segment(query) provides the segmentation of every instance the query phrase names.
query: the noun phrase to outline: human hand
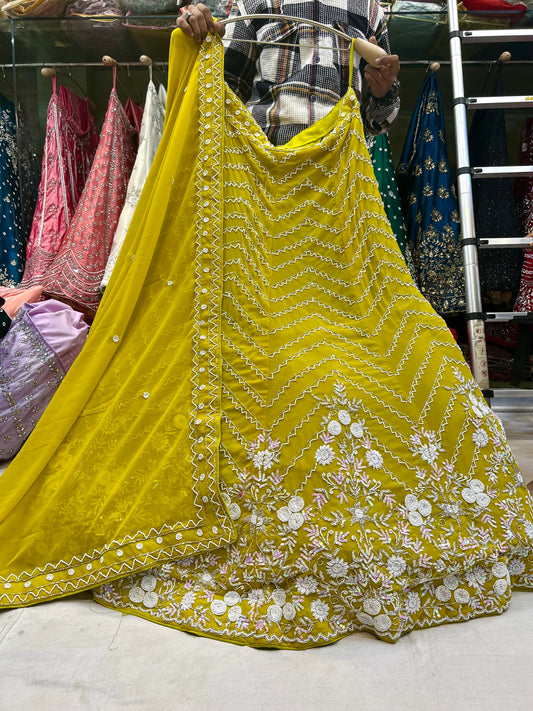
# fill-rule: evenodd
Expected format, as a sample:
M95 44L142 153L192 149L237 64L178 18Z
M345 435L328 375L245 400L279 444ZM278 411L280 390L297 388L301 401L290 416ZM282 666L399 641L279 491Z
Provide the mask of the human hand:
M376 66L371 66L367 64L364 71L364 75L373 96L380 98L384 97L393 85L398 75L400 69L399 56L395 55L387 55L380 58L376 59ZM373 44L377 44L376 37L370 37L369 41Z
M222 23L215 21L209 9L206 5L200 3L197 5L191 5L180 8L181 14L176 21L176 25L187 35L201 45L208 33L217 33L222 37L225 32L225 27Z

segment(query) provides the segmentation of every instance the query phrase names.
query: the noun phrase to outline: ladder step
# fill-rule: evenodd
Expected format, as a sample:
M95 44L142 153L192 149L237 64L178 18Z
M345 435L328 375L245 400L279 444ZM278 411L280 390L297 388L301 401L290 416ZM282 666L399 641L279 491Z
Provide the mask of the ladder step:
M488 321L506 322L512 321L516 321L520 322L525 323L531 322L533 325L533 312L529 312L487 312L486 315Z
M479 247L484 249L497 248L524 248L533 247L533 237L523 237L521 238L483 238L479 240Z
M533 29L517 29L515 30L470 30L460 32L461 39L466 43L481 43L522 42L533 41Z
M496 166L492 167L472 167L472 177L477 178L513 177L533 177L533 166Z
M482 391L485 397L501 400L507 400L505 399L513 400L517 398L532 400L531 404L533 407L533 389L524 387L525 388L508 388L503 387L491 389L490 391Z
M466 98L466 106L468 109L487 108L501 109L510 108L531 108L533 105L533 96L530 95L526 96L504 96L470 97Z

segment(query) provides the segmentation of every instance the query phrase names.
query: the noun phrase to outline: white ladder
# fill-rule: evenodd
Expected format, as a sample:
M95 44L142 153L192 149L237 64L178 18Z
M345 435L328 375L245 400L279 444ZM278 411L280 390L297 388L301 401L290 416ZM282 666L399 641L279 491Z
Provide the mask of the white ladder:
M476 239L472 186L472 179L525 176L533 178L533 166L474 167L470 166L466 110L480 108L515 108L528 107L533 109L533 96L481 97L465 97L463 76L462 43L533 42L533 29L463 31L459 30L459 18L456 0L447 0L448 12L450 55L451 65L457 164L457 185L461 227L461 243L465 275L465 293L467 326L471 367L474 376L488 401L492 398L533 398L533 390L524 388L502 388L490 389L484 324L485 320L533 323L533 314L529 312L484 312L482 304L478 260L478 248L492 249L499 248L523 248L531 245L531 239L523 237Z

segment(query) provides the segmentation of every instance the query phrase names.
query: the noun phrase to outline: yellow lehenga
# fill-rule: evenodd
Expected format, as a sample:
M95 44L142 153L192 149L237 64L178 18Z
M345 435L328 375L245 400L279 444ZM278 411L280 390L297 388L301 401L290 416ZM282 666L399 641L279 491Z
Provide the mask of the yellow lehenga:
M368 630L391 642L410 629L500 612L508 605L513 586L533 587L533 528L531 502L497 419L487 407L447 327L414 286L387 221L364 140L356 96L350 89L330 114L283 146L273 147L223 80L223 49L220 39L208 37L200 48L177 30L173 35L165 133L86 346L26 445L0 480L0 605L25 605L94 587L99 602L175 627L244 644L293 648L325 644L357 630Z

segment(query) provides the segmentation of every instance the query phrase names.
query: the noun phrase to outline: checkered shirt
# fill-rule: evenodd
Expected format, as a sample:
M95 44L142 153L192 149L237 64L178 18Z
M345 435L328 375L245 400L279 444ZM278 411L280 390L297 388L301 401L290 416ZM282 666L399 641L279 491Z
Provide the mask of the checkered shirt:
M275 146L284 144L301 131L328 113L346 91L349 80L349 42L323 29L292 22L256 18L227 24L225 36L225 77L228 84L250 109L255 119ZM230 17L248 14L275 13L310 19L335 27L352 37L376 37L378 44L391 53L383 11L376 0L238 0L230 10ZM398 81L384 98L373 97L363 77L364 62L355 52L352 85L361 102L361 112L365 130L372 135L387 131L399 112ZM275 46L273 42L291 43L291 46ZM250 43L245 40L258 40L267 44Z

